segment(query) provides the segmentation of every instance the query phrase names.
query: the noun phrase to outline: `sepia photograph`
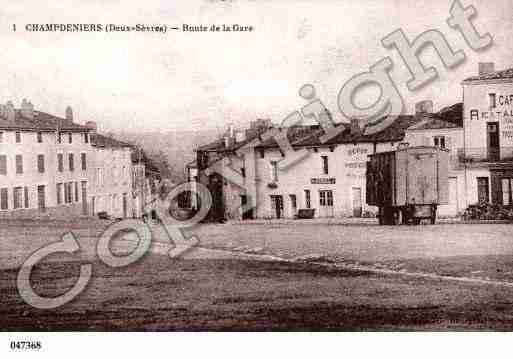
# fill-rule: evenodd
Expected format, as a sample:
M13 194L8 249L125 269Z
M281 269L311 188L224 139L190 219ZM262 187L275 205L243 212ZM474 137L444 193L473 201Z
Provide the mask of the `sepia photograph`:
M166 340L155 333L225 333L232 341L245 331L244 345L257 346L258 332L296 332L290 343L304 341L302 333L378 333L399 339L400 333L510 332L513 328L513 7L511 0L315 0L71 1L7 1L0 9L0 39L2 43L0 87L0 325L7 357L23 352L44 352L49 346L50 334L80 333L95 343L99 333L145 333L146 340Z

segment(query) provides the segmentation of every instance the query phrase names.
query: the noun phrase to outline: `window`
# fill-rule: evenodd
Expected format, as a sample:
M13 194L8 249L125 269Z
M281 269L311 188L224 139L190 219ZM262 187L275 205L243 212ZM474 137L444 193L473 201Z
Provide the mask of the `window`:
M18 174L22 174L23 172L23 160L22 155L17 155L15 156L16 168L16 173Z
M45 186L43 185L38 185L37 188L38 203L38 207L40 210L44 210L46 208L45 199Z
M64 183L64 202L66 203L70 203L68 202L69 196L69 188L68 183Z
M274 182L278 182L278 165L277 161L271 161L272 175L272 181Z
M69 163L69 169L70 171L74 171L74 157L73 153L71 153L68 155Z
M478 202L483 203L489 203L489 181L488 177L477 177L477 182L478 198Z
M320 202L319 201L320 206L326 206L326 191L319 191L319 200Z
M37 141L38 143L42 143L43 141L42 133L41 132L37 132Z
M73 201L73 182L69 182L65 183L64 192L65 190L65 203L72 203Z
M494 93L490 93L489 96L490 107L491 109L496 108L496 94Z
M435 136L434 139L434 146L438 147L439 148L444 149L446 148L446 144L445 137L443 136Z
M502 201L503 205L512 205L513 203L512 192L513 194L513 178L504 178L500 181L502 182Z
M29 190L27 186L25 186L24 189L24 206L25 208L29 208Z
M61 183L57 183L56 188L56 193L57 205L62 204L62 192L63 184Z
M44 156L43 154L39 154L38 156L37 154L37 162L38 172L40 173L44 173L45 171Z
M68 133L68 141L71 145L72 141L72 133L70 133L72 132Z
M333 192L330 190L320 190L319 192L319 196L320 206L327 206L332 207L333 205Z
M74 185L75 202L78 202L79 200L79 189L78 182L75 182Z
M63 133L59 132L57 134L57 143L61 144L62 142L62 134Z
M15 132L15 142L17 143L21 143L21 132Z
M7 175L7 156L5 155L0 155L0 175Z
M476 120L478 120L479 119L478 110L471 110L470 113L470 117L471 121Z
M22 197L23 193L22 191L22 187L15 187L13 191L13 208L16 209L22 208Z
M2 132L0 132L0 143L3 143L4 141L4 133Z
M265 152L263 148L259 149L259 152L260 158L264 158L265 156Z
M63 155L64 154L60 153L58 155L57 153L58 170L59 172L63 172Z
M241 169L240 167L242 177L245 178L246 176L245 168L243 166Z
M7 210L8 208L8 189L6 188L1 188L0 191L0 209L3 210Z
M325 174L327 175L329 170L328 165L328 156L321 156L322 160L323 174Z
M89 143L89 135L88 133L84 133L84 143Z
M85 171L87 167L86 162L86 153L81 153L81 168L84 172Z
M304 190L305 196L305 206L307 209L311 208L311 199L310 190Z

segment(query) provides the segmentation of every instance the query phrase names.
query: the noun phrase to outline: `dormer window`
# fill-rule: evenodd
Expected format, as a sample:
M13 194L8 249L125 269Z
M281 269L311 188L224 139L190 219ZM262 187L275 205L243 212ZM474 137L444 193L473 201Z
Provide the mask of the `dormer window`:
M490 93L489 96L490 108L493 109L497 107L496 104L496 94L494 93Z

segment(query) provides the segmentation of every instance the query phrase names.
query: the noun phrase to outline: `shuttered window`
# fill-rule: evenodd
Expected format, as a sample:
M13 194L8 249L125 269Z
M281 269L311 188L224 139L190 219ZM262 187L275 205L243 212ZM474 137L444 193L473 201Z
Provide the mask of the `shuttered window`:
M29 189L26 185L24 188L24 206L25 208L29 208L30 205L29 200Z
M57 153L58 170L59 172L63 172L63 155L64 154L60 153L58 155Z
M37 164L38 172L40 173L44 173L45 171L44 155L41 154L37 156Z
M16 163L16 173L18 174L22 174L23 172L23 160L22 155L16 155L15 159Z
M62 204L62 192L63 184L61 183L57 183L56 188L56 193L57 205Z
M0 191L0 209L3 210L7 210L8 208L8 189L6 188L1 188Z
M0 175L7 175L7 156L5 155L0 155Z
M69 158L69 169L70 171L74 171L74 156L71 152L68 156Z
M22 208L22 195L23 197L22 187L15 187L13 191L13 208L16 209Z
M81 169L85 171L87 169L86 158L86 153L81 153Z

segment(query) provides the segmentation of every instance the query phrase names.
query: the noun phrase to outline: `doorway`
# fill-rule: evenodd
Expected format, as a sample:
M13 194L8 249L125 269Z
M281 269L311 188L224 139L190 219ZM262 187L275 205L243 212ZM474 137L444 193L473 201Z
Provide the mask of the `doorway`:
M333 217L333 191L331 190L320 190L319 193L319 204L320 206L319 211L320 217Z
M352 190L352 195L353 213L353 217L362 217L362 192L361 188L357 187L353 187Z
M478 202L483 203L489 203L489 181L488 177L477 177L477 184L478 198Z
M498 161L500 158L500 151L499 128L499 122L487 122L487 156L488 160L493 161Z
M283 214L283 196L281 195L271 195L271 205L274 217L278 219L282 218Z
M87 215L88 211L87 202L87 181L81 181L82 200L82 213L83 215Z

